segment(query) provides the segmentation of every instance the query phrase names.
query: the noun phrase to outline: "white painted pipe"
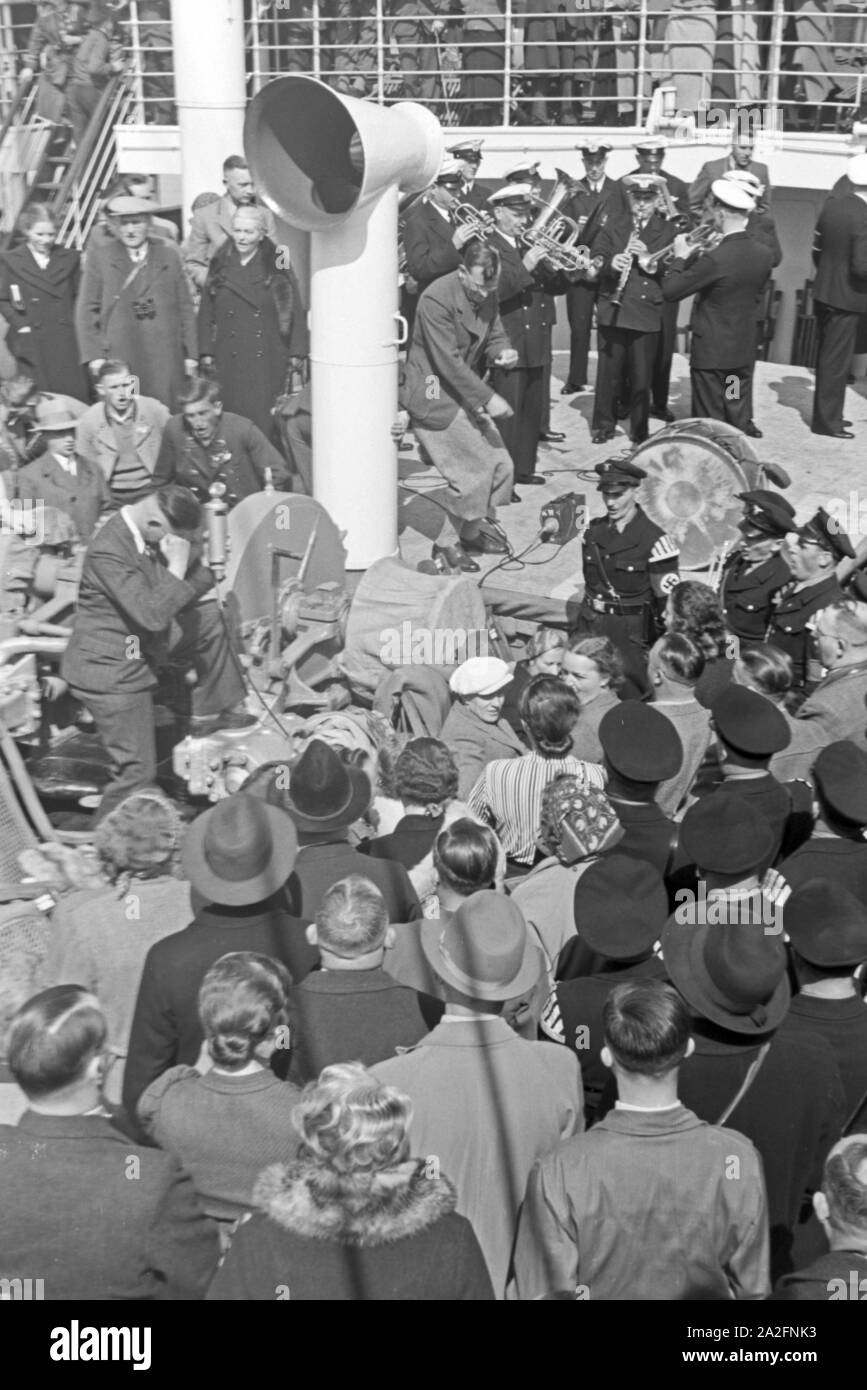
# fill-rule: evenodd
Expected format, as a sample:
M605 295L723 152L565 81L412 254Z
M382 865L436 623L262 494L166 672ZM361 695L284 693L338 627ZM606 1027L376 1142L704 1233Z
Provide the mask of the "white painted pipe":
M396 415L398 354L402 331L398 318L397 193L421 190L433 180L442 162L443 132L432 112L412 102L388 108L343 96L311 78L293 75L270 82L251 103L245 127L245 148L254 179L266 203L289 224L311 231L311 342L313 493L346 536L347 569L360 570L397 551L397 446L390 433Z
M171 0L172 40L174 55L175 90L182 160L182 195L184 208L188 211L193 199L203 191L222 192L222 164L227 156L242 153L246 98L243 0Z

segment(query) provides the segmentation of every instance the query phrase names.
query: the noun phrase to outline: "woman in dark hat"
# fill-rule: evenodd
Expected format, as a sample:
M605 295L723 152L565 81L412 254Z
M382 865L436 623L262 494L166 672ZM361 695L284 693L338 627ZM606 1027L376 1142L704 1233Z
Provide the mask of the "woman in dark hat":
M413 1108L406 1096L356 1064L330 1065L307 1089L293 1116L302 1142L296 1162L276 1165L262 1172L253 1195L258 1212L240 1228L207 1296L211 1300L273 1301L275 1297L306 1301L493 1300L494 1294L483 1256L471 1224L456 1212L456 1191L446 1176L432 1176L423 1158L411 1158L408 1130Z

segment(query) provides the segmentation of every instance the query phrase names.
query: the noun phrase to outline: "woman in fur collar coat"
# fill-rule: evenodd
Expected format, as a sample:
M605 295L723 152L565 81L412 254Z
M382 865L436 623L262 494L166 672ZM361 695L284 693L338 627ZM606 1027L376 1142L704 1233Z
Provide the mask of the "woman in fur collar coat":
M294 1122L303 1139L296 1162L266 1168L253 1191L257 1213L241 1225L207 1296L212 1300L391 1301L436 1301L493 1300L493 1289L482 1253L470 1222L455 1212L456 1194L451 1182L439 1173L436 1159L409 1158L408 1127L411 1115L410 1101L395 1088L383 1085L358 1063L326 1067L294 1111Z
M285 392L290 369L300 369L309 352L306 314L296 276L289 265L286 248L277 246L264 235L263 212L257 206L244 206L234 213L231 237L212 257L203 292L198 317L200 365L213 369L219 381L224 409L248 418L270 438L276 440L272 409L278 396Z

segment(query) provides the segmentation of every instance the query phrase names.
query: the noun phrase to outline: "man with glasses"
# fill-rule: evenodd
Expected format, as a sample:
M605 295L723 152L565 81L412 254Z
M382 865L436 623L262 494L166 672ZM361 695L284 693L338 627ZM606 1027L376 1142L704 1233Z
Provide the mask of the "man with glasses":
M793 689L810 692L822 678L821 659L815 651L811 621L819 611L844 598L834 567L841 559L855 557L848 537L840 530L839 523L820 507L811 520L788 536L783 554L792 573L792 583L782 590L772 614L767 636L769 642L790 656L794 671Z
M862 748L867 748L865 700L867 696L867 604L846 598L833 603L816 614L811 623L819 661L827 673L798 712L798 718L814 720L825 733L827 741L850 740Z

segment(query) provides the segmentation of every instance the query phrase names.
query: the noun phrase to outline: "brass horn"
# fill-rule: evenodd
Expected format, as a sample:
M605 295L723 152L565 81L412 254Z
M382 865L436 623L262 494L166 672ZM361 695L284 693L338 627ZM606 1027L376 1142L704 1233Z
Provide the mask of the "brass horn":
M527 248L538 247L544 251L544 259L553 269L569 273L585 272L591 269L592 259L589 247L578 244L587 219L575 220L561 211L563 205L572 195L576 183L563 170L556 169L556 183L548 200L533 195L531 200L541 208L538 215L522 234L521 241Z

